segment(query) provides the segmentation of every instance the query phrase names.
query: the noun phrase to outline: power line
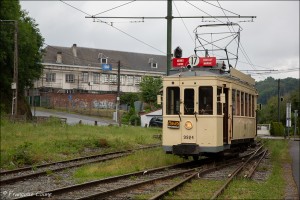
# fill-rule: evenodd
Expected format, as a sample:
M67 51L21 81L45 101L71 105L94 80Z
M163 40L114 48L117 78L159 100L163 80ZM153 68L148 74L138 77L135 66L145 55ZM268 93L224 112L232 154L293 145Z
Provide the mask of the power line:
M211 3L204 0L201 0L204 2L215 7L220 8L230 13L240 16L240 15L226 9L220 7Z
M182 17L181 20L183 24L185 27L185 28L189 35L193 43L194 41L194 40L189 31ZM177 11L179 16L181 17L181 15L175 3L175 1L173 1L173 3Z
M123 4L109 9L102 12L98 13L94 15L91 15L95 17L96 16L107 12L121 7L134 2L137 0L133 0L129 2Z
M156 48L151 45L150 45L143 41L133 36L118 28L114 26L108 22L101 20L97 21L100 22L110 26L126 35L145 45L158 51L164 54L166 53ZM75 9L80 12L85 14L93 18L93 15L91 15L74 6L71 5L61 0L59 0L63 3L64 3L69 6Z

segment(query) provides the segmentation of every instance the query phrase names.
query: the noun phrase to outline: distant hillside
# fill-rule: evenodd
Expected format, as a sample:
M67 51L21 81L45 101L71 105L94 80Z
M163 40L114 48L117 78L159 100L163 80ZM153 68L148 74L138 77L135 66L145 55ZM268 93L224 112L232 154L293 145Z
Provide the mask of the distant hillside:
M267 103L268 99L269 99L274 96L277 96L278 94L278 79L275 79L271 77L268 77L268 78L262 81L256 82L256 87L258 91L259 95L258 99L258 103L265 104ZM283 96L290 93L295 90L299 91L299 79L293 78L288 78L284 79L280 79L280 90L281 96Z

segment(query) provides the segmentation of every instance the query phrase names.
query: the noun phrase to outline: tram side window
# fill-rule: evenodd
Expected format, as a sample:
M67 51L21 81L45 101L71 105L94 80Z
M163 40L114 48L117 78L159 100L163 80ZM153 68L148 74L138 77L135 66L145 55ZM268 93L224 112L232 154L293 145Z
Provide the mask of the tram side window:
M194 113L194 89L185 89L184 92L184 114L187 115L193 115Z
M252 95L252 117L256 116L255 115L254 106L254 98L256 98L256 97Z
M241 92L241 116L244 116L244 92Z
M169 87L167 88L166 105L166 114L168 115L172 115L179 114L180 108L180 91L179 87Z
M212 115L213 113L213 87L211 86L202 86L200 87L199 88L199 112L197 112L201 115Z
M236 101L237 99L237 104L236 115L239 116L240 116L240 107L241 109L240 104L240 91L237 91L237 97Z
M248 110L249 102L248 95L249 94L245 93L245 116L248 116Z
M220 94L222 93L222 89L223 88L219 87L217 89L217 115L222 115L222 103L220 101Z
M248 111L249 109L248 114L248 116L251 117L252 116L251 113L252 100L251 102L252 95L249 94L249 104Z
M232 92L232 109L233 115L236 115L236 90L233 89Z

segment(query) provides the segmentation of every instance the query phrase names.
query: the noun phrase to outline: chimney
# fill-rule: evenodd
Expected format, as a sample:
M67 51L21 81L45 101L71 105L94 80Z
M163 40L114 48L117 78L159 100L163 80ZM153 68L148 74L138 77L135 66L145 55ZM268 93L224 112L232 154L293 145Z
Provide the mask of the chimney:
M61 65L62 61L62 52L57 52L57 58L56 63L60 63Z
M77 57L77 45L75 44L73 44L72 48L73 56L76 57Z

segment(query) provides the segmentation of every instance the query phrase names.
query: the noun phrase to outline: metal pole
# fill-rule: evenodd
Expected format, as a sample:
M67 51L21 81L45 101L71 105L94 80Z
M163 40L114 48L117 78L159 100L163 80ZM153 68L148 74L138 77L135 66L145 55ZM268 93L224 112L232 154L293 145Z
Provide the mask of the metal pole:
M294 132L294 141L296 137L297 125L297 120L298 114L298 110L295 110L294 113L294 127L295 125Z
M120 112L120 107L119 109L120 105L120 70L121 64L119 59L118 64L118 78L117 82L118 80L117 85L117 103L116 107L117 105L116 119L120 128L121 125Z
M172 18L173 20L172 11L172 0L168 0L167 9L167 41L167 77L169 74L169 72L171 68L171 62L172 56L171 52L172 40Z
M278 79L278 122L280 122L280 79Z

